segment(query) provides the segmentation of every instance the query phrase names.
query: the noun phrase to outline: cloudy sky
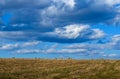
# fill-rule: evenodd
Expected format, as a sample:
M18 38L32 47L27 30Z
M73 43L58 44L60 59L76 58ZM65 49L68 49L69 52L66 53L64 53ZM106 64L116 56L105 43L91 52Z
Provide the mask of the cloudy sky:
M24 58L36 58L34 57L43 58L67 58L69 57L77 59L94 59L99 58L120 59L120 0L1 0L0 3L0 57L5 58L13 57Z

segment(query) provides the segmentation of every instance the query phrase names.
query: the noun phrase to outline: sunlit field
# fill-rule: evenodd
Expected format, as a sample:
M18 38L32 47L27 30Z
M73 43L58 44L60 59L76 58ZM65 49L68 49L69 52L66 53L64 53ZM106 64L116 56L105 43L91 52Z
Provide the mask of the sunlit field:
M11 59L0 59L0 79L120 79L120 60L81 60L65 59L51 59L53 60L47 59L17 59L13 58Z

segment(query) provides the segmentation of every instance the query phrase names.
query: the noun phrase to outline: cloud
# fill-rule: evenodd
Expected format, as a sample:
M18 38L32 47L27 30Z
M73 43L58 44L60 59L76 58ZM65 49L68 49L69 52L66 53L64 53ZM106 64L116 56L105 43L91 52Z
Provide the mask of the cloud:
M103 57L108 58L118 58L119 60L120 55L116 54L103 54Z
M38 38L43 41L45 40L46 41L52 42L67 43L76 43L88 41L93 40L102 39L105 35L105 34L102 30L98 29L91 29L89 25L84 25L74 24L72 25L68 25L62 28L57 28L52 32L45 33L44 37L45 36L47 36L48 39L43 39L46 37L40 38L42 37Z
M6 51L11 50L11 51L24 48L27 47L34 46L40 44L40 42L38 41L34 41L32 42L28 42L22 43L10 44L5 44L0 46L0 50L5 50Z
M105 0L107 1L99 0L86 0L82 1L78 0L43 0L34 0L36 1L30 0L12 0L14 1L6 0L1 0L0 6L1 12L1 16L5 14L6 13L12 13L13 15L9 24L12 28L12 24L26 24L31 26L35 24L37 28L38 27L40 26L42 27L46 25L45 23L49 23L48 24L47 26L54 27L57 25L64 26L60 23L64 23L64 25L67 25L74 23L85 23L89 24L94 23L102 23L100 22L106 23L107 20L114 19L118 13L115 6L116 5L120 4L120 1L118 0L115 1L111 0ZM52 25L49 25L50 24ZM29 27L28 28L29 30Z
M98 43L85 43L77 44L73 44L66 46L64 46L64 48L69 49L84 49L89 51L89 53L92 52L96 51L96 53L97 51L99 55L101 53L101 55L108 56L108 57L117 56L115 54L111 54L109 55L105 54L104 49L105 50L115 50L119 51L120 49L120 35L115 35L110 38L112 39L109 39L109 42L101 43L102 44ZM103 55L101 52L104 52ZM116 51L116 53L117 53L117 52Z
M58 1L54 0L59 3L56 3L50 6L42 11L43 12L42 17L43 15L42 21L45 23L50 23L51 25L55 23L56 26L60 25L64 25L68 24L66 25L73 23L79 23L92 24L103 23L107 23L109 22L110 24L109 20L114 19L118 13L116 9L116 7L114 7L114 5L119 4L120 4L120 2L118 1L114 2L114 4L110 4L114 1L113 0L107 1L99 0L95 1L97 0L83 0L85 1L81 0L83 1L78 0L74 0L74 8L70 9L69 7L63 6L66 4L61 5L61 2L64 2L61 0L62 1ZM53 8L55 9L50 9ZM52 20L51 18L52 16ZM112 21L111 23L113 23Z
M107 24L111 24L118 25L119 23L119 18L120 14L119 13L120 9L119 7L120 1L118 0L115 1L111 0L105 0L107 1L99 0L48 0L11 0L1 0L0 7L0 38L14 40L20 41L25 40L37 40L50 42L69 43L78 43L92 40L101 39L104 35L103 31L99 29L96 29L90 28L90 25L95 25L101 23ZM11 15L11 16L7 18L7 15ZM75 30L73 29L74 27L75 29ZM7 20L7 24L6 22Z
M58 50L50 48L51 49L41 50L37 49L29 50L25 49L21 50L18 50L14 53L21 54L27 54L31 53L36 54L36 53L40 54L38 53L51 54L66 54L64 53L71 54L76 54L74 53L78 54L76 53L80 54L81 53L86 54L87 52L87 50L83 49L73 50L75 49L64 49Z
M14 51L13 52L17 54L41 54L39 53L48 54L72 54L76 55L89 56L99 56L103 58L118 58L119 56L117 53L113 54L109 54L109 53L107 54L105 50L115 50L119 51L120 50L119 46L120 38L119 39L120 35L115 35L111 37L112 38L108 40L110 41L103 43L99 43L95 42L89 43L90 42L86 43L88 42L84 43L81 43L77 44L79 43L73 44L67 44L63 46L60 44L59 43L57 44L52 43L52 46L51 44L46 47L44 43L41 49L41 47L39 48L30 49L28 48L21 48ZM37 42L32 42L34 43L29 43L31 44L27 43L23 44L24 46L28 46L32 44L37 44Z
M93 55L97 55L104 54L102 52L94 51L95 50L90 51L86 49L69 49L65 48L59 49L52 47L45 49L22 49L14 51L15 54L42 54L40 53L45 54L72 54L76 55L74 54L79 55L86 56Z
M11 45L13 44L5 44L7 45L0 46L0 50L13 50L15 47L15 49L19 47L19 45L17 44Z
M34 0L36 1L32 0L12 0L14 1L8 0L1 0L0 7L5 10L11 9L15 9L28 8L45 8L42 6L45 6L49 4L51 2L47 0Z
M107 37L107 35L111 35L110 34L106 34L106 27L104 30L104 26L103 26L96 28L92 27L100 24L102 24L101 23L112 27L112 25L116 26L120 26L120 0L1 0L0 5L0 40L2 40L6 41L7 40L14 41L14 43L9 43L8 41L4 43L0 41L0 51L8 51L13 52L19 54L36 53L57 54L73 54L89 56L99 55L105 57L118 57L118 55L116 54L106 54L105 50L115 50L119 51L120 49L120 36L119 34ZM56 45L50 46L52 45L48 43L59 43ZM42 42L40 41L44 42L41 46L37 46ZM28 41L30 42L25 42Z
M91 44L85 43L87 44L75 44L67 46L65 46L65 48L72 49L82 49L95 50L102 50L106 48L105 45L106 44Z
M58 5L58 6L62 6L63 5L71 8L75 8L74 7L76 3L75 0L54 0L52 1Z
M28 39L24 32L18 31L13 31L11 32L7 31L3 31L1 32L0 33L0 37L4 39L17 40L17 41L28 40L29 38Z
M103 43L84 43L78 44L74 44L67 46L65 46L65 48L72 49L82 49L95 50L120 50L120 35L115 35L111 37L112 38L108 40L110 41Z
M113 48L117 50L120 50L120 34L116 35L115 34L112 38L110 45L112 45Z
M102 30L98 29L93 29L89 27L91 26L87 25L77 24L72 24L74 25L69 25L59 28L54 28L56 29L51 32L40 33L38 32L26 32L28 33L20 31L14 32L0 32L0 37L2 38L14 40L19 40L17 41L22 40L35 40L47 42L51 42L66 43L77 43L89 41L101 39L105 36L105 34Z
M120 4L120 0L114 0L116 1L112 0L105 0L104 2L108 5L112 6L115 5Z
M87 56L91 56L95 55L99 56L103 56L103 54L107 53L103 50L110 50L111 48L112 47L108 45L110 44L101 44L91 43L93 44L89 43L83 43L81 44L75 44L64 46L64 48L69 49L74 49L74 50L78 49L82 49L87 50Z

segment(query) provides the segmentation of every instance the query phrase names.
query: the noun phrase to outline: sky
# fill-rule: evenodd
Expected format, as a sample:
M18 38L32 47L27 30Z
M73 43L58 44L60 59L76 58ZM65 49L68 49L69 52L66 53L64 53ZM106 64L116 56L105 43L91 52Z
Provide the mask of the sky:
M0 3L0 58L9 58L13 57L20 58L63 58L86 59L120 59L120 0L1 0Z

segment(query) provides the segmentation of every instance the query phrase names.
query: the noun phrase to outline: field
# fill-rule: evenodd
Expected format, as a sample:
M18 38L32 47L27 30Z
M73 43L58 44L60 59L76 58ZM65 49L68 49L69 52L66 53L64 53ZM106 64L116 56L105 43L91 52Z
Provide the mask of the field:
M65 59L67 60L59 59L50 59L52 60L46 59L18 59L12 58L10 59L0 59L0 79L120 79L120 60L81 60Z

